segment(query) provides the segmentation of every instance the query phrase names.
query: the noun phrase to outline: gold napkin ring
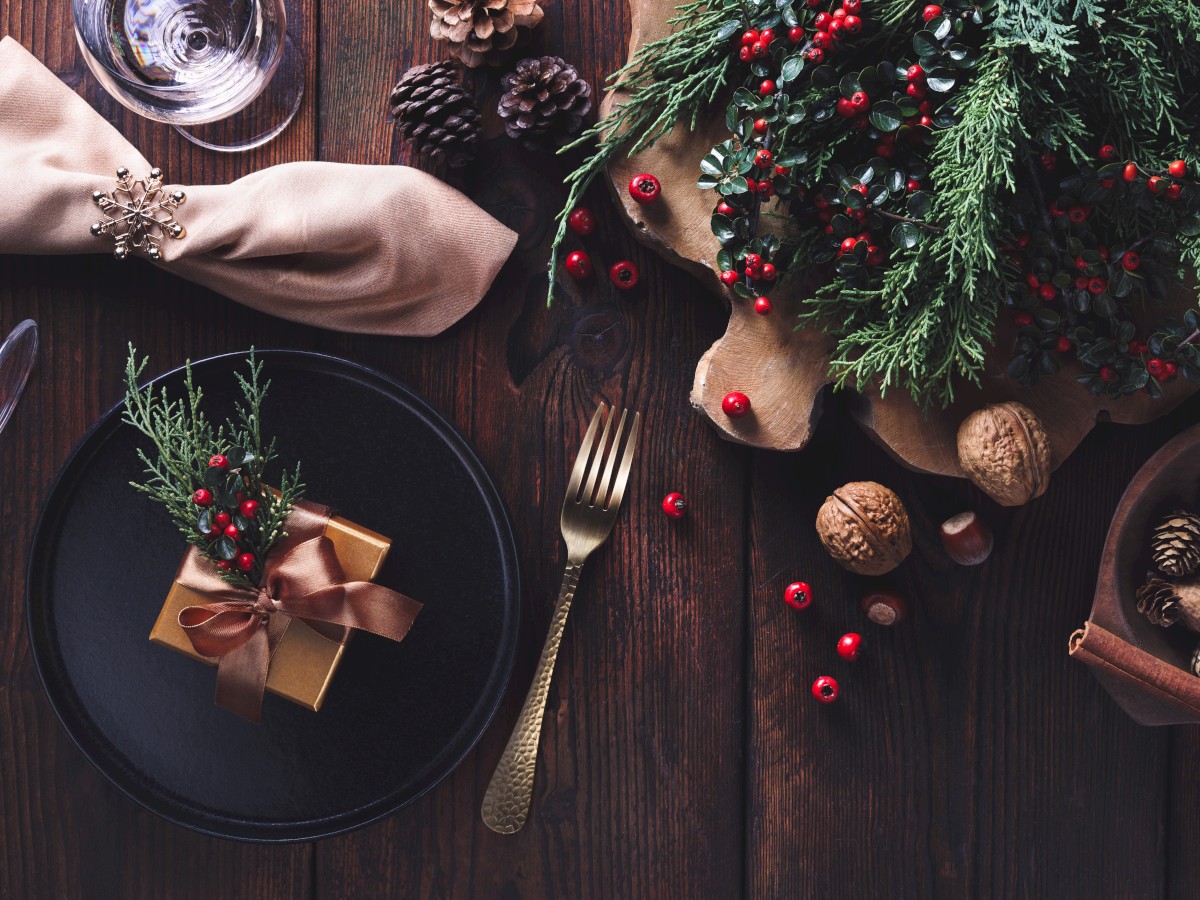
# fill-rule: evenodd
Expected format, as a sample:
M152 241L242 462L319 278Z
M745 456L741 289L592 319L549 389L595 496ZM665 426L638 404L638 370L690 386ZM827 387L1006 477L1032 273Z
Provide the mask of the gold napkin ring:
M107 216L91 226L91 234L98 237L106 235L115 238L114 256L120 260L126 259L132 250L141 250L150 260L159 261L162 257L160 246L164 238L181 239L187 234L185 228L174 219L174 211L186 201L186 196L181 190L166 194L163 189L163 171L155 166L145 178L133 179L127 168L121 167L116 170L117 187L109 192L93 191L92 200Z

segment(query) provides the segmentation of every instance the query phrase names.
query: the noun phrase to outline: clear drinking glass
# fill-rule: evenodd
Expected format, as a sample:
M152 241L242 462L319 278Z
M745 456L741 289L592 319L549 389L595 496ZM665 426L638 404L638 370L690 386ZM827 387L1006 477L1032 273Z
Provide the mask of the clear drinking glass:
M26 319L15 328L0 346L0 432L3 430L15 408L35 361L38 347L38 330L35 322Z
M284 130L299 108L304 86L303 60L287 33L285 0L72 0L76 32L87 65L106 90L121 103L144 117L173 125L185 138L211 149L227 151L245 150L264 144Z

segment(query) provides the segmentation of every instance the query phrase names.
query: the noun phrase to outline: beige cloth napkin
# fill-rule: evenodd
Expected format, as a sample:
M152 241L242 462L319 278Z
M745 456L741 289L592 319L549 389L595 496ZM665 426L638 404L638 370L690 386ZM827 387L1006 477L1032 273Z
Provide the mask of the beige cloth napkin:
M450 326L477 305L514 247L517 236L464 196L431 176L407 167L301 162L275 166L222 186L171 185L185 190L188 199L176 215L187 231L185 239L163 241L163 265L169 270L256 309L299 322L340 331L397 335L434 335ZM121 134L11 37L0 39L0 195L5 198L0 218L0 253L27 254L112 253L112 238L91 236L90 225L102 217L90 194L114 188L116 168L124 166L138 179L153 167ZM113 262L134 274L141 261ZM427 236L437 228L437 252ZM435 227L451 221L454 228Z

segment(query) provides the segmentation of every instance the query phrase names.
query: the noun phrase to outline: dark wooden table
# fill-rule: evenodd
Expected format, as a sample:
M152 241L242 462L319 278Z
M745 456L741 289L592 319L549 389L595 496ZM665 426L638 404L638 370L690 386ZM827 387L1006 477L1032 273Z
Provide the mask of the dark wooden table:
M273 897L689 898L777 897L1191 897L1199 885L1200 740L1195 730L1137 728L1066 653L1067 635L1085 619L1108 520L1128 479L1157 446L1198 417L1199 401L1146 428L1100 427L1056 475L1048 495L1024 510L1000 511L963 483L911 474L892 461L850 423L843 398L830 396L814 444L795 456L755 452L722 442L687 406L694 362L722 330L723 309L694 282L634 245L602 189L594 193L601 259L634 258L645 286L622 298L598 280L547 312L540 275L564 165L507 142L489 109L487 144L459 185L522 233L518 250L479 310L439 339L399 340L338 335L265 317L138 262L119 266L108 256L62 259L0 257L0 331L30 316L42 327L42 359L0 449L0 898ZM498 480L514 520L526 587L518 664L493 728L454 774L419 802L384 822L337 839L291 847L250 846L201 837L145 813L94 772L56 723L33 668L23 622L24 566L36 513L55 473L88 426L118 399L126 341L152 354L156 374L191 358L254 346L319 349L377 367L416 387L466 433ZM308 55L309 89L300 119L273 145L242 157L206 153L115 105L84 71L65 1L0 0L0 33L12 34L128 134L150 160L184 183L217 183L287 159L396 164L408 159L386 118L387 91L405 67L444 56L429 40L424 3L299 0L293 24ZM620 524L586 572L551 691L530 825L514 837L495 836L479 820L480 799L523 699L548 621L564 558L557 523L566 470L587 419L600 398L642 409L647 436ZM869 625L856 608L863 582L839 570L820 550L811 523L830 488L863 477L896 487L913 513L918 546L897 579L917 607L911 622L890 631ZM569 5L552 0L536 46L575 61L594 84L623 60L628 11L620 0ZM958 569L942 555L934 527L944 516L978 505L995 525L999 548L981 569ZM815 585L815 607L799 616L782 605L782 586L801 577ZM865 634L866 657L851 670L834 655L836 637L853 628ZM820 708L808 694L812 678L827 671L843 680L843 700ZM659 498L674 488L689 496L690 518L674 523L659 513ZM479 72L475 88L494 107L498 75ZM430 224L428 252L436 254L449 221Z

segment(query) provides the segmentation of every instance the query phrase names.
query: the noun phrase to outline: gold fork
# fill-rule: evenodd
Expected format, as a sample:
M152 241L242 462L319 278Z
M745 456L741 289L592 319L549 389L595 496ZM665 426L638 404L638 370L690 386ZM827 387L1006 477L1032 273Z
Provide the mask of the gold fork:
M567 546L568 561L550 627L534 677L517 722L483 798L482 817L489 829L502 834L512 834L524 825L529 815L538 746L547 696L565 626L584 562L609 536L625 492L637 446L641 413L634 413L627 433L628 410L623 410L614 436L612 432L615 414L602 402L590 423L572 471L561 516L561 530ZM595 435L603 418L604 428L598 442Z

